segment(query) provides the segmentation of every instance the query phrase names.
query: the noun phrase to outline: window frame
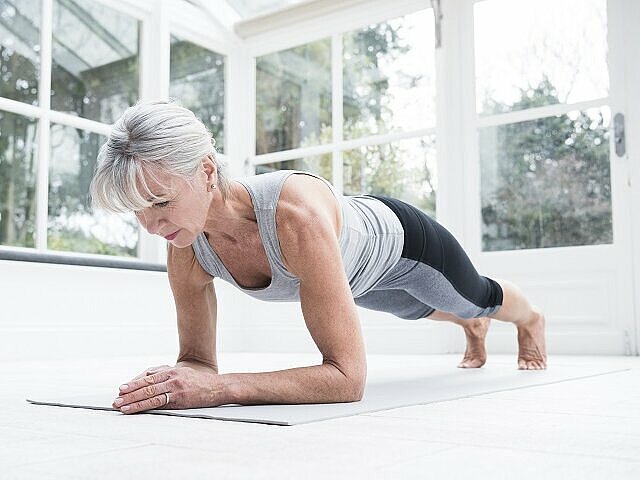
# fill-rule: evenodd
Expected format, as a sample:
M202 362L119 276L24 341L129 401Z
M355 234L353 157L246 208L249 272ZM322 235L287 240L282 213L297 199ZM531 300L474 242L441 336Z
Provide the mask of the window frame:
M228 43L222 42L216 37L193 31L193 27L179 20L171 22L169 34L169 38L173 35L220 55L224 57L224 79L225 91L224 95L225 109L225 115L223 125L225 150L228 150L228 133L229 123L227 114L229 102L229 90L227 86L229 82L228 73L229 47ZM228 158L228 154L224 153L219 153L216 155L224 160ZM167 96L169 91L170 77L167 86Z
M60 252L47 249L48 221L48 200L50 153L50 130L53 123L80 129L92 133L109 136L111 125L53 110L50 103L51 80L53 9L53 0L39 0L41 9L40 36L40 76L38 82L38 105L32 105L0 97L0 110L32 118L37 121L38 135L37 143L38 153L36 188L36 243L34 248L0 245L0 259L27 261L149 270L163 269L166 262L167 245L162 239L150 235L140 226L136 258L73 252ZM172 32L188 40L225 56L225 62L229 59L235 39L223 28L211 29L211 17L201 15L202 11L186 3L173 2L169 4L140 3L133 0L91 0L140 21L139 70L139 99L144 100L168 97L169 85L170 36ZM225 63L225 138L229 129L227 110L230 101L229 97L227 65ZM228 148L227 155L219 155L223 160L233 148Z
M23 116L34 118L37 122L38 134L37 144L38 152L36 187L36 242L34 248L15 247L1 245L0 250L0 259L57 263L79 264L112 266L117 265L137 265L142 269L149 269L149 264L160 263L151 255L141 256L141 251L149 253L150 249L142 246L142 235L139 236L137 257L133 259L125 257L100 255L72 252L59 252L47 249L48 223L48 201L50 153L50 132L52 123L79 129L87 132L109 136L110 125L66 113L52 110L50 97L51 85L53 10L53 0L39 0L41 11L40 36L40 77L38 83L38 105L31 105L5 98L0 98L0 110ZM144 75L150 74L143 66L144 51L150 47L149 40L145 35L151 14L149 10L144 10L125 0L111 2L104 0L91 0L140 21L141 39L139 54L140 69L139 84L140 97L144 94Z
M333 184L343 193L342 152L360 146L387 143L407 138L414 138L435 133L439 189L436 196L437 219L453 232L472 256L496 255L501 252L483 252L481 245L480 184L478 133L479 128L560 115L570 111L609 106L614 110L614 100L611 96L578 102L553 105L499 114L485 115L476 112L474 29L473 9L475 4L485 0L463 0L452 2L439 2L444 18L441 29L442 43L436 50L436 124L431 128L372 136L346 141L342 137L342 33L431 7L429 1L405 0L390 5L380 0L369 0L364 10L362 0L353 0L339 9L315 2L237 23L235 29L244 39L251 59L252 99L249 119L251 123L247 147L250 153L247 174L251 174L256 165L327 153L333 154ZM256 57L287 49L330 37L332 44L333 143L256 155L256 121L255 100ZM293 26L287 22L294 20L299 22Z
M464 222L465 240L471 256L478 258L491 258L508 256L535 257L538 252L572 248L593 250L595 255L600 251L611 249L610 244L598 245L584 245L561 247L532 248L512 250L483 251L482 246L481 182L479 138L479 130L483 128L552 117L573 111L604 107L610 107L612 114L620 107L611 95L590 100L571 103L562 103L496 114L483 114L476 110L475 44L474 5L486 0L465 0L456 6L455 11L450 13L459 16L461 47L466 54L462 56L463 66L460 74L467 83L465 87L468 94L463 110L462 132L466 130L464 155L467 171L464 178L467 197L464 201L466 208L463 216ZM614 75L610 58L608 66L610 76ZM610 15L611 0L606 0L608 15ZM613 235L616 242L618 235L614 225ZM613 221L615 226L617 213L614 211ZM614 161L615 157L611 156L610 161ZM611 17L607 23L611 25Z
M343 193L343 152L363 146L380 145L407 139L414 139L435 134L437 139L437 125L425 128L362 137L345 141L343 133L343 74L342 47L344 34L371 24L378 23L430 8L424 1L406 0L391 5L387 2L376 0L367 2L367 11L363 15L361 2L354 2L337 11L314 10L313 4L307 6L301 5L289 10L289 16L294 16L308 7L309 11L305 18L295 25L286 24L271 31L244 38L251 58L251 90L252 94L249 137L247 140L249 152L247 174L252 174L255 167L259 165L290 160L307 156L326 154L332 154L332 183L339 193ZM331 40L332 124L332 139L331 143L256 155L256 58L266 55L327 38ZM251 31L256 28L260 31L265 23L277 24L287 18L287 10L282 13L273 15L271 19L262 16L255 20L250 19L236 24L236 32Z
M252 174L255 165L322 153L332 153L333 183L342 192L342 152L348 149L435 134L439 189L436 196L437 219L454 233L472 256L499 255L503 252L481 252L481 220L479 212L479 165L477 132L480 127L561 114L571 110L610 105L612 110L627 111L627 149L633 148L633 112L623 106L614 107L612 97L571 104L561 104L502 114L481 116L476 111L474 61L473 5L480 0L443 1L441 6L444 16L441 47L436 49L436 125L432 128L366 137L347 141L342 140L342 34L346 32L430 7L424 0L400 0L392 4L382 0L363 1L353 0L329 7L321 1L299 6L289 14L285 11L238 22L232 27L214 18L215 12L177 1L155 5L127 0L93 0L141 21L140 72L140 99L168 96L170 34L174 33L225 56L225 154L222 159L235 159L230 165L230 177ZM257 156L255 150L255 57L329 37L332 44L332 111L333 143ZM34 118L38 120L37 235L36 253L51 252L45 249L48 212L49 135L51 122L105 135L109 132L109 125L50 110L52 0L40 0L42 7L40 36L41 57L38 106L34 106L0 97L0 110ZM137 260L164 263L166 256L166 243L140 229ZM616 13L632 3L627 0L616 0ZM639 75L637 65L627 62L630 69L629 78ZM11 246L0 246L1 251L13 250ZM634 165L634 178L640 169ZM639 222L633 222L637 232ZM292 26L289 21L299 22Z

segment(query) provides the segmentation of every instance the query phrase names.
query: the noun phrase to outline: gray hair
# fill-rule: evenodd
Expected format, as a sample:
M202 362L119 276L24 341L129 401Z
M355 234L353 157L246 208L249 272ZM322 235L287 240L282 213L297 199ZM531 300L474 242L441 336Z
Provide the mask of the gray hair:
M90 186L91 201L94 207L114 212L140 211L148 207L153 203L167 199L155 195L150 191L143 173L160 183L150 167L170 175L178 176L191 183L201 167L201 162L207 155L211 155L217 167L218 185L223 198L227 198L230 187L225 165L216 157L215 141L205 125L189 110L171 101L140 102L127 109L113 125L107 141L99 150L96 170Z

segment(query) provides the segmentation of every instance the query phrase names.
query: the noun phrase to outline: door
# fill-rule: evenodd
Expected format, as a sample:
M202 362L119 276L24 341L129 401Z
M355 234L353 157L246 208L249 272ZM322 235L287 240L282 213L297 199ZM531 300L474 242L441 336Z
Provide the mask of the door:
M628 0L519 0L484 0L465 3L462 16L470 33L466 45L474 45L468 62L474 78L475 109L466 113L464 122L474 133L465 146L466 187L464 236L466 247L481 273L515 282L546 314L548 347L551 353L637 354L634 312L631 165L629 152L616 151L613 118L628 111L625 72L627 51L634 51L625 32L625 17L632 5ZM488 339L490 351L516 351L514 327L495 321ZM626 131L627 143L632 132Z

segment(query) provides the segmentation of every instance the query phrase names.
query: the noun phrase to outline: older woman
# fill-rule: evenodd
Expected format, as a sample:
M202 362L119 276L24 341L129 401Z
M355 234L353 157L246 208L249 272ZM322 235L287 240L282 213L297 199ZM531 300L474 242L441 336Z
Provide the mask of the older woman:
M417 209L396 199L364 195L350 197L340 196L326 180L304 172L282 171L230 181L216 158L211 134L190 111L170 102L139 103L126 111L113 127L107 142L101 148L91 193L95 206L114 211L134 211L141 225L149 232L169 240L167 268L177 313L180 350L176 365L151 367L121 387L113 406L125 413L161 408L176 409L214 406L231 403L246 404L352 402L362 398L366 376L366 355L356 306L388 312L405 319L426 318L451 321L464 327L468 346L460 368L481 367L486 359L484 340L491 317L516 325L519 348L518 367L522 369L546 369L544 318L512 284L479 276L457 241L442 226ZM219 374L215 350L217 305L213 277L219 277L252 296L266 301L299 301L307 327L324 358L321 365L270 372Z

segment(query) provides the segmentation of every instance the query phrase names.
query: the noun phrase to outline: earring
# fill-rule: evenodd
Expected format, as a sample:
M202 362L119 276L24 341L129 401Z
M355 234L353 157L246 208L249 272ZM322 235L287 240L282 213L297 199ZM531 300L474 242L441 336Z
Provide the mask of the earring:
M212 185L214 184L210 185L209 186L208 191L214 191L212 190L216 188L216 185Z

